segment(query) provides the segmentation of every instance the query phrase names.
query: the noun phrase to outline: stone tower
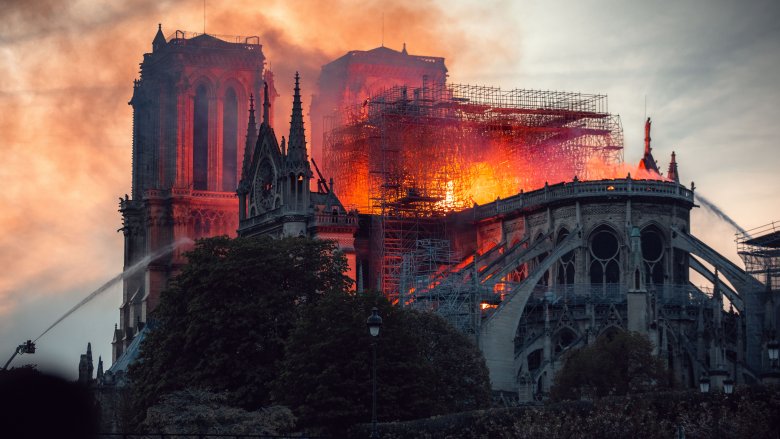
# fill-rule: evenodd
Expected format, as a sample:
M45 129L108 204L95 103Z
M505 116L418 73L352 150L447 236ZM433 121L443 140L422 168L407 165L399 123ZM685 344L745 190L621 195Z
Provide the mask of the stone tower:
M221 235L235 236L238 225L238 203L235 193L238 184L245 134L249 119L250 96L257 96L262 86L265 73L271 83L270 72L264 72L264 56L257 37L230 37L229 41L206 34L191 34L180 30L166 39L160 27L153 40L151 53L145 53L140 68L140 78L134 82L133 94L129 103L133 108L132 189L120 202L125 242L124 269L128 270L142 262L151 261L143 268L125 274L119 327L115 331L113 343L113 361L120 356L146 321L148 313L157 305L160 293L183 262L183 253L192 247L192 241L200 238Z
M344 108L364 103L371 95L394 86L408 86L410 90L423 86L425 82L442 84L446 82L448 70L445 65L445 59L441 57L414 55L408 54L405 43L401 52L382 46L366 51L354 50L323 66L319 77L317 90L312 98L310 110L311 122L311 139L310 154L327 177L340 178L336 173L338 167L329 166L325 149L324 133L330 131L342 122L338 119Z

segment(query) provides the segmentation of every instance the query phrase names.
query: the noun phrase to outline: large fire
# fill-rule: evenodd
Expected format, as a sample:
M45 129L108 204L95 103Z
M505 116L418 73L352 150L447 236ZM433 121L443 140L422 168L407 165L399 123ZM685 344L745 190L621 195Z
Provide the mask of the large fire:
M619 162L609 161L594 154L581 164L575 163L576 159L553 147L537 154L521 154L515 149L491 142L480 148L479 154L466 154L458 148L451 154L422 154L418 143L404 144L399 148L407 151L400 160L392 164L392 172L403 177L389 184L376 177L380 169L370 172L367 160L357 160L345 164L349 175L337 178L336 193L345 205L357 207L362 212L380 213L381 205L376 201L381 200L390 203L406 203L411 206L428 201L433 211L446 212L483 204L514 195L522 191L529 191L553 184L572 181L576 178L582 180L594 180L624 178L629 175L634 179L667 180L656 172ZM446 151L450 145L437 145ZM390 165L382 163L387 171Z
M606 113L606 96L526 90L502 90L449 84L426 84L420 89L397 85L333 116L341 122L325 134L324 157L325 173L334 176L336 193L344 204L366 213L406 216L438 215L511 196L521 192L575 179L585 180L632 177L643 179L663 179L656 173L625 166L622 161L622 131L618 117Z

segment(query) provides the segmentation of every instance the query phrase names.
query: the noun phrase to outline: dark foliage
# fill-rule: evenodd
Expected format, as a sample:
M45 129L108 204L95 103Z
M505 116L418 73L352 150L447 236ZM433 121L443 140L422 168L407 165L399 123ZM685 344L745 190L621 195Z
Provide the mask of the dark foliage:
M661 360L652 354L652 343L644 336L638 333L622 331L598 338L595 343L571 352L566 356L564 366L556 375L554 385L551 390L551 398L555 401L588 397L614 395L623 395L661 389L668 387L668 375Z
M189 262L167 290L162 293L160 303L152 315L156 325L142 345L139 360L130 369L137 422L142 420L146 409L159 401L160 396L193 386L218 392L229 391L229 403L252 411L270 403L269 383L275 378L277 364L282 358L286 339L304 307L329 293L346 291L351 281L343 275L347 264L330 242L300 238L272 239L268 237L230 239L224 236L197 241L195 250L187 254Z
M383 323L377 342L378 414L379 421L414 419L434 415L484 407L488 405L490 396L488 372L480 353L473 343L437 315L412 311L391 306L384 298L376 294L334 294L324 298L311 308L291 334L275 392L278 402L292 408L305 426L321 428L337 436L354 423L370 421L371 395L371 338L366 327L366 320L373 305L378 307Z
M702 394L694 391L660 392L598 398L593 401L567 401L540 407L508 408L473 411L429 418L414 421L385 423L379 426L380 436L385 439L480 439L484 438L509 439L555 439L559 438L614 439L630 438L643 439L665 439L676 437L680 428L688 439L722 438L727 439L745 438L764 439L777 438L780 430L780 420L776 415L780 410L780 387L738 387L733 395L727 396L722 393ZM346 439L368 438L369 424L364 424L351 430Z

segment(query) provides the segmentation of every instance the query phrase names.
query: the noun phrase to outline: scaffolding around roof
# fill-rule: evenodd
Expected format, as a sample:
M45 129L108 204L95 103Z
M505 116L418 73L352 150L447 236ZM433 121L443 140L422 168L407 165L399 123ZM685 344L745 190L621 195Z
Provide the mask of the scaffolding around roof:
M737 233L737 247L738 253L745 263L746 271L772 291L780 291L780 222L773 222L754 229Z
M622 165L623 137L619 116L609 114L606 95L518 89L505 91L495 87L439 83L424 80L421 87L394 86L369 97L359 104L325 118L324 169L335 180L335 191L344 205L375 215L372 237L376 256L371 265L379 268L379 284L382 292L397 301L404 257L417 251L417 240L442 238L441 219L448 213L558 182L588 179L591 167ZM428 225L432 220L440 226Z
M622 163L623 139L619 116L609 114L606 95L518 89L504 91L495 87L425 82L421 88L395 86L369 97L360 104L346 109L327 118L324 148L324 170L334 177L338 195L344 204L357 207L361 212L379 214L387 210L404 217L446 213L539 187L575 178L588 179L592 162L611 166Z

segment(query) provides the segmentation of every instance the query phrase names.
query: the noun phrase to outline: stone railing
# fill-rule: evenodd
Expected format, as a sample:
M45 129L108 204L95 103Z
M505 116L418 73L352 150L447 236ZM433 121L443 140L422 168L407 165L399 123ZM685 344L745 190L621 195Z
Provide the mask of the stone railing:
M340 214L336 215L324 213L320 213L315 215L315 224L318 226L326 226L330 225L343 226L357 226L357 216L351 215L346 215Z
M215 34L207 33L207 35L228 43L250 45L260 45L258 36L247 36L233 35ZM175 32L168 35L166 41L170 42L176 40L174 44L183 44L188 40L204 34L202 33L190 31L176 30Z
M274 211L269 212L259 215L247 218L239 221L239 229L244 229L249 227L253 227L260 224L264 223L267 221L280 215L278 211L274 209Z
M623 284L571 284L567 285L543 286L536 286L530 296L535 299L540 300L547 298L556 304L562 301L573 301L589 298L595 302L617 303L624 301L628 290ZM659 303L663 305L698 305L711 299L713 293L709 288L682 284L652 284L647 286L648 293L654 293Z
M158 198L181 197L207 198L214 199L237 199L236 192L205 191L206 190L194 190L186 188L175 188L171 189L148 189L144 191L143 198Z
M668 198L683 200L694 203L694 192L677 183L658 180L636 180L628 178L622 179L591 181L576 181L548 186L531 192L521 193L505 199L499 199L495 201L475 208L474 217L479 220L511 212L522 209L570 199L586 198L596 196L634 196Z

